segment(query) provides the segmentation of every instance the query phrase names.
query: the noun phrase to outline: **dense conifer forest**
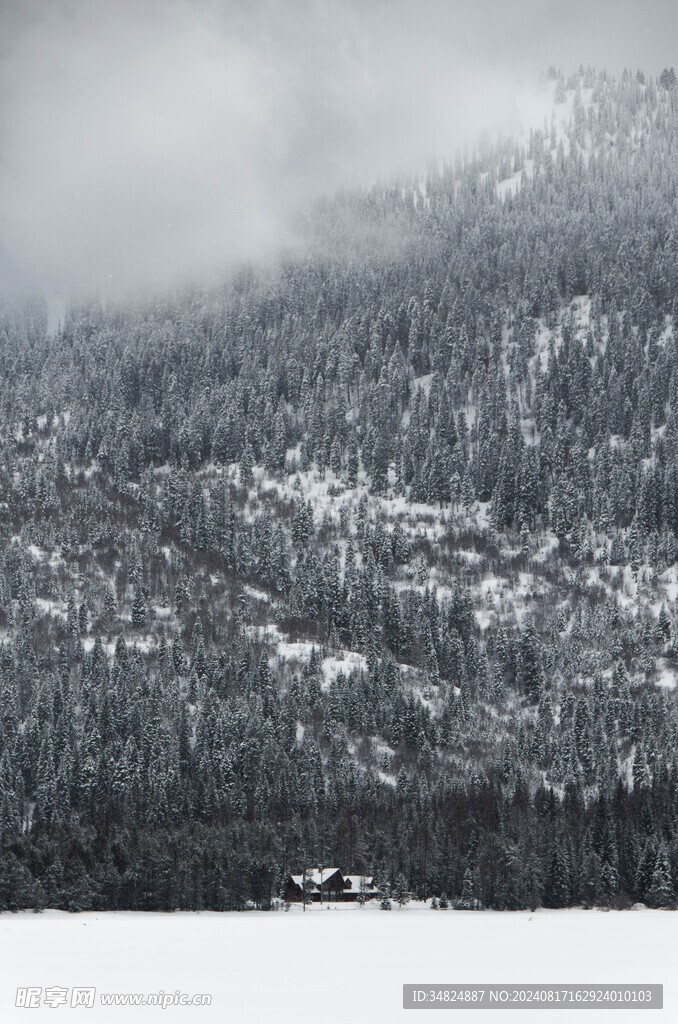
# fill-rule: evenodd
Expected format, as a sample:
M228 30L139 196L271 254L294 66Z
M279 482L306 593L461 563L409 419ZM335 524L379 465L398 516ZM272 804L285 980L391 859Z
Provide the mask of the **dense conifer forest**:
M48 330L47 306L35 300L0 309L0 909L269 909L288 872L316 862L374 874L383 887L403 876L411 892L462 907L672 906L678 893L678 570L678 92L674 73L608 75L583 68L569 78L549 73L554 115L525 138L497 141L428 174L338 196L319 205L303 224L304 244L284 254L274 268L245 267L220 287L131 302L71 304L58 331Z

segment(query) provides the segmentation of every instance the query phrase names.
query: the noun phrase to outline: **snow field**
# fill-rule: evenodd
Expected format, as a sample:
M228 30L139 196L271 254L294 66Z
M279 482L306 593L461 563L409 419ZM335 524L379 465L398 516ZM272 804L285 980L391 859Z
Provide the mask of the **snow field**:
M56 911L0 916L0 1019L8 1024L28 1019L24 1008L14 1006L16 986L97 986L97 1003L93 1009L58 1007L59 1017L46 1005L33 1009L29 1019L60 1019L75 1014L87 1024L120 1020L220 1022L251 1024L409 1024L432 1019L423 1010L402 1010L403 983L617 983L664 983L664 1010L649 1014L648 1024L678 1023L678 929L672 912L642 910L625 912L582 911L492 912L431 911L425 904L415 904L383 913L375 903L361 910L354 905L265 913L90 913L70 915ZM212 994L212 1006L128 1007L100 1006L100 992L175 992ZM586 1010L584 1021L599 1024L644 1021L643 1010L620 1015L618 1010ZM554 1024L572 1020L569 1010L536 1011L532 1014L510 1011L509 1020ZM458 1011L433 1020L498 1024L493 1010Z

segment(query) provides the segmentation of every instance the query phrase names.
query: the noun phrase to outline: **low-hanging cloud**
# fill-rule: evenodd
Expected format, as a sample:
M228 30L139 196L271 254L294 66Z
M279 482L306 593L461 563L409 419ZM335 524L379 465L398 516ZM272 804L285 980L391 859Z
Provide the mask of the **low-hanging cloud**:
M424 163L432 156L447 158L484 128L510 130L516 126L516 92L551 63L572 71L582 62L611 68L645 65L652 73L671 60L669 39L675 39L676 15L669 0L649 3L518 0L514 3L383 0L264 0L5 0L0 15L0 266L4 288L37 288L47 294L110 293L212 279L240 262L294 243L293 214L318 196Z

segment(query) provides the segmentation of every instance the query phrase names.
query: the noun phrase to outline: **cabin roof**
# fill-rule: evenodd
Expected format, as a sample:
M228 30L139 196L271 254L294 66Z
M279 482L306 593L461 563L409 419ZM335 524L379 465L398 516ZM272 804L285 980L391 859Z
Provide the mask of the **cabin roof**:
M325 888L330 879L338 875L342 883L343 890L355 893L362 891L368 894L375 894L379 892L374 882L374 876L358 874L347 875L342 873L340 869L331 867L322 869L315 867L306 869L306 892L311 893L320 892L322 876L322 888ZM302 890L304 887L304 874L293 874L289 876L292 882Z
M350 883L350 889L357 891L364 887L368 892L374 888L374 880L373 876L365 875L345 875L344 877L345 881Z
M330 878L339 873L342 879L345 878L338 868L334 867L321 868L313 867L307 869L307 878L314 884L318 886L326 884Z

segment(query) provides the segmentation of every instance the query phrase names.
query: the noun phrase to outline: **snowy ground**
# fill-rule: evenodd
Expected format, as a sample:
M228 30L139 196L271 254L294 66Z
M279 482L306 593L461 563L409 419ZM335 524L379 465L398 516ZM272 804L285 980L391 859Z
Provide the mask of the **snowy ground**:
M361 910L355 906L274 913L176 914L115 913L70 915L59 913L0 915L0 1018L3 1022L76 1016L85 1023L121 1020L219 1022L237 1024L387 1024L431 1019L427 1011L402 1009L403 983L664 983L664 1011L586 1010L585 1021L621 1021L678 1022L678 918L670 912L543 911L518 913L433 911L413 904L401 911L381 912L376 905ZM29 1014L14 1005L19 985L42 987L96 986L96 1003L93 1009L39 1006ZM100 993L147 993L158 992L212 993L212 1006L101 1007ZM509 1011L509 1019L539 1023L572 1020L569 1011ZM497 1022L494 1011L447 1011L442 1019Z

